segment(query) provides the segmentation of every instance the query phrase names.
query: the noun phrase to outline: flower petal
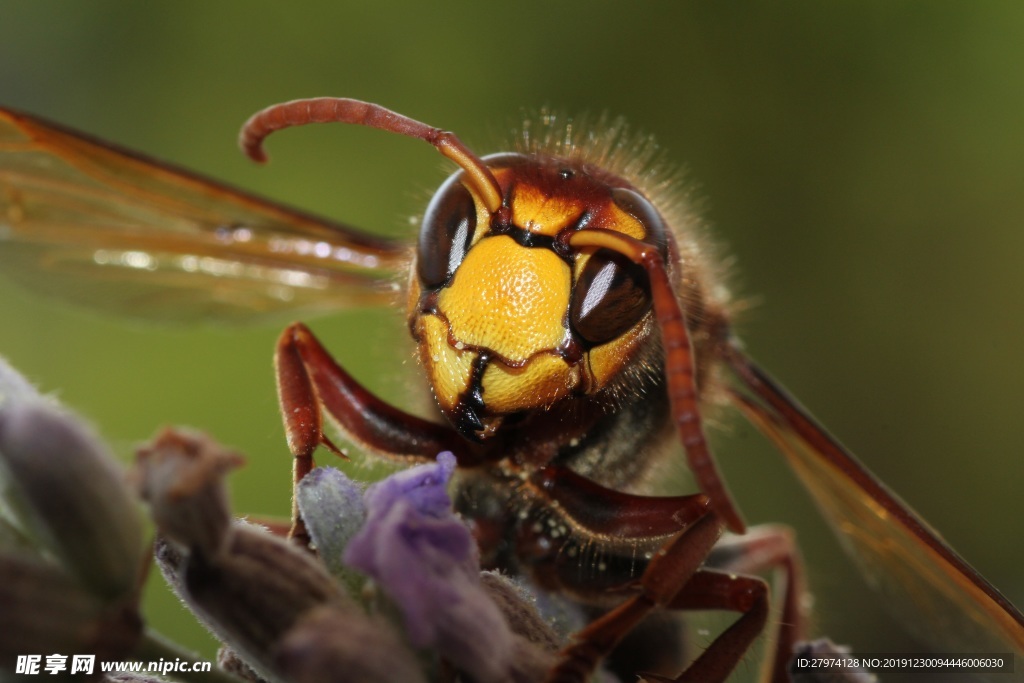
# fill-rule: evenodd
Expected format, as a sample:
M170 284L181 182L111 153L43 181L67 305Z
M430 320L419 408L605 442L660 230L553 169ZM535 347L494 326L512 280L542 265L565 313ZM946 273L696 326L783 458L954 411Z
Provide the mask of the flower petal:
M447 451L439 454L436 463L423 465L400 471L369 487L366 494L366 504L371 510L375 507L382 509L388 508L398 500L403 500L411 503L421 515L445 518L452 516L451 501L446 490L447 483L456 468L456 461L453 454Z
M455 458L449 453L441 453L436 464L423 465L401 472L371 487L366 493L367 519L365 527L349 542L343 561L374 578L403 612L408 638L417 647L432 647L456 666L478 680L494 681L507 680L511 674L515 640L500 611L481 585L477 548L468 528L453 512L445 487L455 467Z

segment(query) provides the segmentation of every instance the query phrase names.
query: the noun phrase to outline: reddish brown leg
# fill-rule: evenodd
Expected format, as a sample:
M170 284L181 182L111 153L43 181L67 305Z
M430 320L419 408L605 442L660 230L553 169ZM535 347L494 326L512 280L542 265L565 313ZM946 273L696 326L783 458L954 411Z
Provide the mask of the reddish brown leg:
M651 560L639 581L640 592L594 621L574 636L576 642L561 652L562 660L549 674L547 683L583 683L599 663L616 645L631 630L655 607L668 605L695 575L723 531L722 522L714 514L708 514L675 535ZM714 679L708 679L707 683L714 683Z
M701 493L684 496L643 496L625 493L604 487L565 467L552 465L539 468L530 478L530 483L545 493L545 498L555 503L564 514L593 534L614 535L624 539L667 537L677 533L711 513L709 498Z
M769 589L761 578L736 575L778 568L785 569L781 621L775 649L771 681L778 683L789 681L786 667L803 623L799 600L802 593L801 566L790 531L782 527L758 527L745 536L717 542L723 526L717 515L710 514L708 497L701 495L666 498L636 496L607 489L563 467L549 466L536 471L529 479L530 487L547 501L540 509L557 509L563 523L548 524L551 518L527 516L519 531L520 557L532 562L533 576L544 585L574 594L578 599L595 604L622 595L625 600L580 631L549 678L549 683L580 683L652 609L727 610L742 614L677 680L649 674L648 680L713 683L725 680L765 626L769 613ZM578 547L596 544L604 550L596 556L607 569L593 576L580 572L581 558L569 551ZM644 568L620 560L637 554L631 543L649 547L668 537ZM536 530L574 528L575 538L562 540L562 534L552 535Z
M289 448L294 457L293 480L296 485L313 467L312 452L321 444L340 455L340 451L323 433L322 409L332 416L347 435L367 448L385 456L432 460L440 451L451 450L462 467L480 462L454 430L405 413L371 394L338 365L305 325L295 322L285 330L277 344L275 363L279 399ZM305 534L294 504L292 536L300 538Z
M725 610L741 612L740 618L714 640L710 645L681 675L674 679L674 683L719 683L724 682L747 651L754 640L764 629L769 612L769 590L767 584L758 577L743 576L707 569L703 569L694 575L682 590L666 606L673 609L698 610ZM782 683L789 678L775 679L775 683Z
M769 678L773 683L789 681L788 667L796 643L804 638L805 615L802 600L805 590L802 561L791 530L785 526L765 525L753 528L743 537L730 538L717 545L708 559L707 564L729 574L753 574L771 570L781 570L782 587L776 586L775 594L781 605Z
M724 632L677 678L671 679L648 674L645 679L652 682L693 683L723 681L727 678L753 642L764 630L769 613L769 592L767 584L760 578L738 574L759 572L769 569L783 569L785 584L781 597L783 605L770 667L764 672L772 683L789 683L788 665L796 642L800 638L804 621L800 603L802 592L802 567L791 532L787 528L775 526L753 528L746 536L728 539L716 546L707 560L718 569L701 569L667 606L672 609L693 610L726 610L739 612L743 615Z
M714 461L702 427L695 375L694 358L684 312L672 287L663 259L655 247L624 234L604 229L588 228L573 233L569 240L572 247L601 247L620 253L644 268L649 278L654 312L660 328L665 357L664 361L672 418L685 449L690 467L702 492L708 495L716 512L732 532L743 533L746 525L730 495Z

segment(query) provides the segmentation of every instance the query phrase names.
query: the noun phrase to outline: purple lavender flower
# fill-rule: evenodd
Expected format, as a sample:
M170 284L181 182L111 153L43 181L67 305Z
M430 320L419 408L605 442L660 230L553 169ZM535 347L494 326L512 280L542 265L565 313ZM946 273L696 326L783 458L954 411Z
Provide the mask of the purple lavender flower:
M481 586L478 552L469 529L453 511L445 487L455 468L455 457L450 453L441 453L436 463L416 467L396 474L368 488L364 500L367 512L366 524L350 541L344 553L344 562L374 578L403 613L408 637L417 647L433 647L459 668L479 680L493 681L508 678L512 665L514 637L498 608Z

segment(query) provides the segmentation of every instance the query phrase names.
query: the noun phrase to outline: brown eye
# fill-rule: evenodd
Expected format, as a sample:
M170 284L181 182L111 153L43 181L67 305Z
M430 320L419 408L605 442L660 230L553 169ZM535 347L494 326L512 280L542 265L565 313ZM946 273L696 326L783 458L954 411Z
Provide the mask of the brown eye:
M424 288L431 289L440 287L446 283L462 261L471 242L477 223L476 207L471 194L459 180L462 174L458 173L449 178L434 195L425 213L419 236L417 252L417 273Z
M570 322L573 329L588 344L595 346L611 341L633 327L652 308L648 280L643 268L621 255L605 250L598 250L588 260L575 286L570 309Z

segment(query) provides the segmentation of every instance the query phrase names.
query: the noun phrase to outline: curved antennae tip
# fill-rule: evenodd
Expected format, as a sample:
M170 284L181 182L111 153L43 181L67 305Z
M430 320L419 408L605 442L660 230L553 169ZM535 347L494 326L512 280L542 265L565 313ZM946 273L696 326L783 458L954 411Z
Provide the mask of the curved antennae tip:
M320 97L292 101L266 108L251 116L243 126L239 138L241 149L253 160L261 163L267 160L261 148L262 141L272 133L286 128L314 123L327 123L334 122L365 126L424 140L439 150L443 155L456 162L466 172L466 182L474 188L482 198L488 210L493 213L501 207L502 191L491 170L453 135L371 103L345 98Z
M241 150L251 161L260 164L264 164L268 161L268 157L262 146L262 140L253 140L245 136L240 136L238 143Z

